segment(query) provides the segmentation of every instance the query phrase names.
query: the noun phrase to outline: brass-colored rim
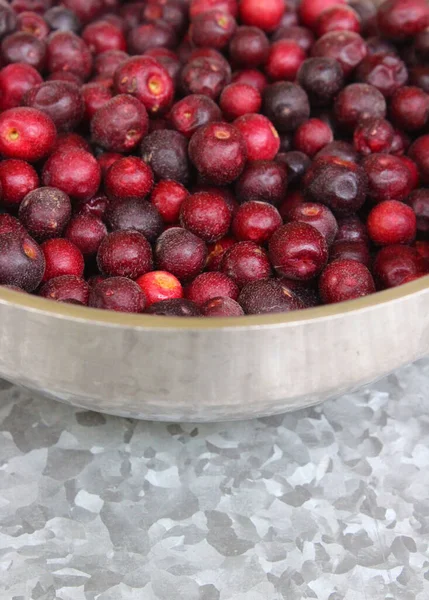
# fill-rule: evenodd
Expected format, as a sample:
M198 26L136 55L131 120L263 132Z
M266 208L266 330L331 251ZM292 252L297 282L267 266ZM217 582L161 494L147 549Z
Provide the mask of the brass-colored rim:
M429 275L407 284L351 301L286 313L246 316L230 318L210 318L196 317L186 318L157 316L141 314L129 314L90 308L71 304L57 302L36 296L22 293L0 287L0 303L58 318L101 324L108 326L154 330L158 329L201 330L210 330L224 328L230 328L243 329L276 326L330 318L354 311L360 311L399 300L425 290L429 288Z

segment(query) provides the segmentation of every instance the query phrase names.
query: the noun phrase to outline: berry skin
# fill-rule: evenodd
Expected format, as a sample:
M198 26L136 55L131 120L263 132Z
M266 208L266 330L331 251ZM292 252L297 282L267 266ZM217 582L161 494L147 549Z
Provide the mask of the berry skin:
M296 131L294 137L294 147L298 150L311 157L313 156L329 143L333 142L333 133L330 127L323 121L319 119L313 118L302 124Z
M243 136L237 128L227 123L217 122L219 123L210 123L198 129L192 137L189 144L189 157L201 175L217 185L225 185L237 179L244 168L247 156L246 147Z
M295 293L279 280L269 279L262 279L257 281L249 282L241 291L238 301L246 314L264 314L286 312L299 309L304 307L301 301Z
M376 205L371 211L368 217L367 224L369 236L374 243L378 245L405 244L411 243L414 239L416 235L416 216L412 208L401 202L394 200L387 200Z
M245 203L240 206L235 215L233 220L232 229L235 236L239 241L251 241L262 246L271 236L282 224L282 219L277 209L273 206L265 202L251 201Z
M144 236L136 231L128 230L118 230L107 235L100 244L97 255L97 264L102 274L113 277L118 276L127 277L134 280L151 270L153 265L152 252L151 246Z
M206 317L232 317L243 316L244 312L239 303L228 297L217 297L209 300L201 306L202 314Z
M159 237L155 246L155 261L158 269L167 271L173 274L182 282L190 281L195 277L203 270L207 256L207 247L203 240L202 240L191 232L179 227L173 227L163 232Z
M138 157L129 156L120 159L113 163L105 175L105 189L108 197L113 200L140 200L147 196L152 188L154 179L152 171L148 165Z
M239 5L240 15L241 20L245 25L258 27L266 32L271 32L279 25L285 10L285 6L283 0L266 0L263 5L259 0L242 0Z
M14 159L8 159L0 162L0 186L2 193L2 204L7 207L13 208L18 206L26 195L33 190L39 187L39 178L35 169L28 163L22 160Z
M74 275L78 277L82 277L84 269L84 259L79 249L71 242L63 238L56 238L45 241L41 246L46 264L42 281L45 282L62 275Z
M0 285L10 285L19 287L28 292L34 291L41 284L45 268L45 260L44 255L40 247L33 239L24 233L17 231L11 232L0 235Z
M88 303L90 307L130 313L141 313L145 308L145 297L139 286L133 281L125 277L110 277L95 284L90 290Z
M355 299L375 292L375 285L371 274L367 267L361 263L353 260L336 260L328 265L321 274L319 282L319 292L322 300L325 304L329 304L339 302Z
M320 273L328 261L328 249L326 241L324 237L317 229L312 226L302 222L292 222L281 227L274 233L269 242L269 254L271 262L279 275L295 280L306 281L312 279Z
M220 239L228 232L231 221L231 213L223 197L219 194L207 192L198 192L185 199L181 205L180 214L180 222L182 227L190 231L202 239L207 242L214 242Z
M55 141L57 132L52 119L40 111L32 108L22 107L7 110L0 114L0 153L7 158L21 159L30 162L36 162L47 156L51 149Z
M183 297L183 288L179 280L171 273L164 271L152 271L143 275L136 280L136 282L143 292L146 299L146 306L147 308L153 304L165 300L169 300Z
M164 180L155 185L152 191L150 198L151 203L156 207L162 218L165 223L170 224L177 223L179 219L181 206L189 194L184 186L177 182L168 180Z
M280 148L280 139L276 130L269 120L264 116L260 114L246 114L235 120L233 124L242 133L246 147L248 160L273 160Z
M271 273L271 265L266 251L256 244L250 241L244 241L235 244L224 253L220 267L221 271L230 277L240 288L250 282L270 277Z
M236 301L239 293L239 289L235 282L229 277L226 274L218 272L210 272L199 274L188 287L186 293L186 297L190 300L194 302L199 306L203 305L207 301L217 297L229 297Z
M65 152L58 151L51 155L49 159L45 163L42 174L42 180L44 185L58 188L75 200L86 200L95 195L98 190L101 180L101 169L95 158L88 152L78 149L70 149Z
M259 111L262 102L260 93L253 87L246 84L238 83L232 83L224 88L219 99L219 103L225 117L229 120L233 120L249 113L256 113Z
M39 295L43 297L61 302L67 302L74 301L83 305L87 305L90 291L89 285L81 278L74 275L62 275L49 280L40 288Z

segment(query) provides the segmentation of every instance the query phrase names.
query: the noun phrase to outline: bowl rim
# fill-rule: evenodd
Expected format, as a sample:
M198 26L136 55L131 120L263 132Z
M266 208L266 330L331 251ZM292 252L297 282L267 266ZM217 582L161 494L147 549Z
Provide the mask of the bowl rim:
M170 317L144 314L124 313L59 302L37 296L0 287L0 304L56 318L114 327L148 330L205 330L267 328L279 326L294 325L340 317L351 312L367 310L412 296L429 289L429 274L406 284L349 301L282 313L275 313L260 315L248 315L237 317L214 317L210 318L198 317Z

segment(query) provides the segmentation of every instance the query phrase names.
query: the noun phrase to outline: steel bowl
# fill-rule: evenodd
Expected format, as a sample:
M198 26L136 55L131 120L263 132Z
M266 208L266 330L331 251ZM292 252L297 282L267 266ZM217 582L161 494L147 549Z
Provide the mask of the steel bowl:
M89 409L133 418L170 421L210 421L249 418L280 413L311 405L361 386L429 353L429 276L405 285L350 302L287 313L233 318L177 318L117 313L60 303L6 289L0 290L0 377L61 401Z

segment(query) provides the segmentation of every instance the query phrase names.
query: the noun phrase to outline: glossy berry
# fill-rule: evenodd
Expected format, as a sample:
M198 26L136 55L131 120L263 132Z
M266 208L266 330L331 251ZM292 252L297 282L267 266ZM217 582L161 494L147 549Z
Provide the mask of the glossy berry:
M77 214L87 214L102 219L106 211L109 204L109 199L103 194L96 194L91 198L77 202L75 206Z
M195 235L191 232L179 227L174 227L165 231L158 238L155 248L155 261L158 269L167 271L173 274L181 281L190 281L203 270L207 256L207 248L203 240Z
M215 9L211 11L200 13L192 19L190 34L191 41L197 46L204 46L212 48L223 49L228 43L235 31L236 27L236 23L234 17L230 14L224 11Z
M48 36L50 29L46 21L46 18L32 11L25 11L17 15L17 31L20 31L31 34L40 40L44 39Z
M71 216L72 209L70 199L63 191L50 187L42 187L29 192L23 199L19 207L19 219L31 236L40 241L53 237L60 237Z
M243 241L234 245L225 252L221 261L220 270L231 278L240 288L250 282L270 277L271 273L271 268L268 256L265 250L253 242L249 241Z
M241 205L235 214L232 225L232 230L238 241L251 241L257 244L262 245L269 240L271 236L282 224L282 219L277 209L273 206L265 202L253 201L249 201Z
M199 94L191 94L180 100L173 105L169 114L169 119L173 127L189 139L198 128L210 122L216 121L220 121L222 117L222 113L218 105L212 99L205 95Z
M180 214L180 222L182 227L190 231L202 239L207 242L214 242L220 239L228 232L231 221L231 212L223 197L218 194L204 191L193 194L187 197L181 205Z
M84 113L83 117L85 121L90 121L99 109L107 103L112 97L112 93L110 89L99 83L95 82L93 83L84 84L81 88L81 93L84 105Z
M388 0L380 6L378 13L378 26L381 32L385 37L400 40L415 35L429 26L429 6L425 0Z
M367 221L368 233L371 240L378 245L386 245L406 243L410 243L414 240L416 233L416 216L412 208L401 202L394 200L386 200L376 205L369 214Z
M310 50L315 40L314 34L307 28L296 25L289 25L280 27L275 31L271 38L273 42L278 41L283 39L292 40L296 42L306 53Z
M280 139L276 130L270 121L264 116L260 114L247 114L240 117L234 121L234 126L242 133L246 147L248 160L273 160L280 148Z
M96 55L109 50L126 50L126 40L123 32L112 24L104 20L100 20L87 25L82 32L82 38L85 42L92 53Z
M372 154L364 159L363 164L368 180L368 196L377 202L385 200L403 200L412 192L412 177L409 169L399 157L385 154Z
M45 269L45 259L43 253L37 243L29 236L17 231L0 235L0 285L8 285L17 286L28 292L34 291L41 283Z
M43 278L44 282L62 275L74 275L78 277L82 277L84 269L84 261L81 251L71 242L63 238L53 238L44 242L41 247L46 262L46 266Z
M153 173L149 166L143 161L137 157L129 156L120 159L114 162L105 175L105 186L106 192L109 198L115 200L137 200L142 199L148 195L153 185Z
M306 223L300 222L292 222L282 226L276 231L271 238L269 244L269 254L272 265L278 274L288 278L306 281L316 276L320 273L327 262L328 258L328 249L326 241L323 235L314 227Z
M364 59L358 67L356 75L358 80L374 86L386 97L390 97L393 93L407 82L408 78L408 72L404 62L398 56L390 54L376 54L378 55L369 56Z
M165 300L169 300L183 297L183 288L179 280L172 274L166 271L152 271L143 275L136 280L136 282L144 293L147 308L153 304Z
M83 150L75 149L70 149L65 152L58 151L51 155L49 159L45 163L42 174L42 180L44 185L58 188L75 200L83 200L91 198L97 191L99 187L101 178L101 170L96 160L90 153Z
M395 287L402 284L406 278L411 276L420 275L427 272L424 259L419 254L416 249L405 245L391 245L380 249L375 258L373 270L378 289L383 289Z
M342 259L332 262L325 268L320 277L319 284L319 291L321 298L324 303L328 304L350 300L365 296L375 292L375 286L373 278L367 267L361 263L353 260Z
M335 140L327 145L319 151L315 157L316 159L325 157L326 158L336 158L346 162L354 163L355 162L359 162L359 155L351 143L340 140Z
M350 7L343 5L335 5L322 11L317 20L316 27L318 36L320 37L331 31L352 31L360 34L360 19L357 13Z
M150 114L161 114L169 108L173 99L174 91L173 81L165 68L157 61L153 58L148 56L136 56L126 60L115 70L114 81L115 87L118 93L123 94L130 94L136 97L145 107Z
M251 86L255 88L262 94L266 87L268 83L267 78L261 71L254 69L247 69L238 71L233 74L232 79L233 82L246 84Z
M235 300L237 299L239 292L239 288L233 280L225 274L220 272L209 272L198 275L188 287L186 291L186 297L200 306L209 300L218 297L229 297Z
M49 152L56 138L56 129L52 119L40 111L35 109L22 107L7 110L0 115L0 153L7 158L21 159L30 162L35 162L45 157Z
M18 206L27 194L39 186L39 178L35 169L28 163L22 160L14 159L8 159L0 162L0 177L1 203L5 206L13 208Z
M332 244L336 236L338 229L337 221L330 209L322 204L308 202L304 202L291 209L288 213L288 220L310 224L319 231L324 237L328 246Z
M313 118L299 126L294 135L294 147L299 151L311 157L313 156L329 143L333 141L333 133L330 127L323 121L319 119Z
M43 81L41 76L38 71L29 65L20 63L15 63L3 67L0 71L0 109L5 110L20 106L23 98L26 92Z
M284 39L275 42L272 44L265 66L265 71L271 80L276 81L294 81L299 70L307 55L297 42L293 40Z
M319 38L313 46L311 51L312 57L322 57L335 59L339 62L345 76L349 76L352 72L366 56L367 50L365 42L359 34L352 31L330 31Z
M29 65L39 71L44 69L46 61L46 42L29 33L23 32L16 32L7 36L2 40L1 47L1 53L4 63L20 63Z
M374 153L389 153L391 148L395 132L391 124L386 119L368 119L361 122L355 129L353 139L355 148L360 154L367 155Z
M156 207L164 222L170 224L178 222L179 218L181 205L188 195L186 188L179 183L174 181L164 180L155 185L152 191L150 198L151 203Z
M344 83L344 76L339 62L333 58L321 57L313 57L305 60L301 65L297 74L297 78L298 82L307 93L310 99L311 103L317 106L325 106L330 104L333 99L343 87Z
M264 201L278 206L286 194L287 186L287 170L283 165L275 161L253 161L248 164L240 177L237 181L235 189L237 198L239 202L254 201Z
M315 161L305 174L304 181L304 191L308 200L325 204L337 215L344 216L350 215L360 209L365 202L367 191L367 177L365 171L358 165L335 158L320 158Z
M202 314L206 317L236 317L244 315L244 312L239 303L228 297L219 297L210 299L200 307Z
M146 312L153 315L172 317L195 317L201 315L201 311L196 304L189 300L181 298L177 298L173 299L165 300L152 304Z
M182 70L180 78L180 84L185 94L202 94L207 96L214 100L219 96L222 90L231 80L231 73L229 65L224 61L220 54L220 58L201 56L189 61Z
M278 131L283 132L289 132L293 131L308 119L310 115L310 107L307 95L303 89L294 83L288 82L277 82L268 86L264 91L263 104L263 112L272 122Z
M338 230L336 236L335 241L356 242L360 242L367 243L368 239L367 231L365 225L359 217L352 215L354 216L345 217L338 220Z
M129 56L126 52L119 50L108 50L99 54L95 57L94 64L94 70L97 75L102 75L108 77L113 77L114 74L119 65L125 61Z
M246 147L243 137L237 128L227 123L218 122L208 124L198 129L192 137L189 143L189 157L201 175L209 181L218 185L224 185L232 182L239 176L243 169L247 158Z
M368 84L360 83L355 83L347 86L339 93L336 99L334 108L335 116L340 125L349 129L354 129L361 120L369 118L385 118L387 109L385 99L381 92L376 88Z
M33 88L26 93L23 99L23 104L41 111L50 117L54 123L58 131L69 131L75 129L82 119L84 112L84 102L81 94L78 88L73 84L65 82L55 81L49 81L41 84Z
M417 131L424 127L429 119L429 95L419 88L411 86L405 86L395 91L391 99L390 111L392 119L398 127L407 131Z
M260 93L254 88L246 84L238 83L232 83L224 88L220 96L219 103L221 109L225 117L229 120L233 120L249 113L257 113L261 106L262 101Z
M129 313L142 313L145 307L145 297L139 286L133 281L125 277L118 276L116 277L111 277L99 282L90 288L88 305L91 307Z
M107 229L104 223L97 217L90 214L76 214L69 222L64 232L64 237L73 243L81 252L85 257L90 256L95 256L102 241L107 234Z
M91 53L85 42L71 31L57 31L51 35L48 42L47 55L47 68L50 73L61 71L72 72L85 80L90 76L93 61Z
M303 308L303 304L293 291L284 284L278 280L272 279L261 280L250 282L241 290L238 301L246 314L265 314L286 312Z
M249 26L240 26L235 32L230 41L229 48L230 58L235 65L246 68L255 68L265 63L269 52L269 42L267 36L259 27Z
M311 28L315 28L317 24L318 19L322 13L324 11L333 6L346 4L345 0L303 0L300 4L300 15L301 19L306 26Z
M151 270L153 265L151 246L144 236L136 231L129 230L123 231L119 230L109 234L104 238L99 247L97 255L97 265L102 274L109 276L121 276L136 279Z
M245 25L258 27L264 31L269 32L273 31L279 24L285 10L285 8L283 0L267 0L263 5L257 0L242 0L239 5L240 16L241 20Z
M87 305L90 291L90 287L87 282L83 279L74 275L63 275L51 279L44 284L39 291L39 296L60 302L66 302L75 301L83 305Z

